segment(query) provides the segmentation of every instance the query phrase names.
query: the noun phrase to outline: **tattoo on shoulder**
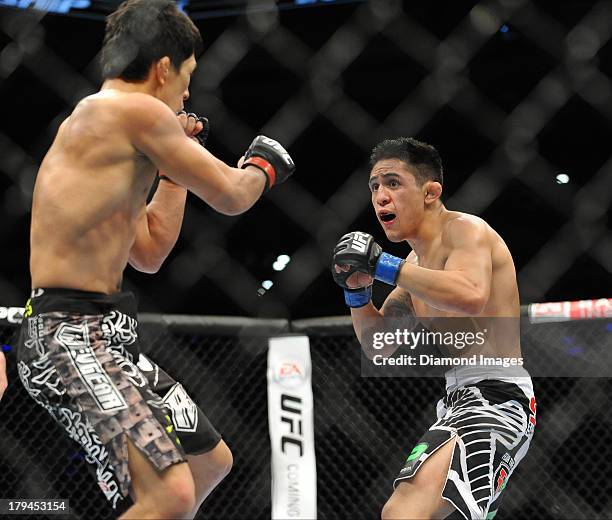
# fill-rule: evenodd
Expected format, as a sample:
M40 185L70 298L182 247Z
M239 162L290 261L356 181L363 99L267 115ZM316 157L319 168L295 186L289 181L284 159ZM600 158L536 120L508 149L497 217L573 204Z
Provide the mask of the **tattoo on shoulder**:
M403 292L402 294L396 297L396 296L386 301L383 307L383 315L386 317L398 318L410 316L414 316L415 312L409 292Z

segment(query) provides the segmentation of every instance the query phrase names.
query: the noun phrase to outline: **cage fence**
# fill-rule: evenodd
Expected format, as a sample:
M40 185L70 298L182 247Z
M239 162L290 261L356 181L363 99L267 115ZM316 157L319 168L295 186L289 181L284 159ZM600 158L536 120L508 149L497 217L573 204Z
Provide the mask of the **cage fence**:
M392 489L392 481L423 432L435 421L435 406L444 393L443 378L370 378L361 376L361 350L347 317L295 321L142 314L139 332L144 352L180 381L224 436L234 455L233 471L201 508L199 518L238 520L271 517L271 455L266 378L268 338L289 333L309 336L311 350L318 507L318 518L377 518ZM612 420L611 379L603 377L535 377L534 386L538 405L536 433L528 454L511 478L499 518L611 519L611 488L606 482L607 463L611 453L609 430ZM5 497L69 498L72 518L113 518L113 513L86 467L83 453L27 394L19 382L12 351L8 351L10 385L2 402L0 429L0 483ZM523 323L521 332L524 351L547 361L572 348L567 338L587 349L603 344L612 348L612 323L609 318L558 322ZM14 345L16 325L4 322L0 329L0 341L5 345Z

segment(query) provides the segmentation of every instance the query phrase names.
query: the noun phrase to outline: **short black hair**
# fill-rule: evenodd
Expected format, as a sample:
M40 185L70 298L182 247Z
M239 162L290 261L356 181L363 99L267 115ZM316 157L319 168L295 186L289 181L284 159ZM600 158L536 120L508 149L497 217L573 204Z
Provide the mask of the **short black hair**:
M402 161L414 171L416 180L421 184L430 180L443 184L443 168L441 159L437 150L431 145L417 140L413 138L399 137L398 138L385 140L375 146L372 151L369 164L371 170L377 162L387 159L397 159Z
M178 9L176 3L171 0L126 0L107 19L101 61L103 79L119 78L129 81L140 81L145 80L152 64L167 55L174 69L178 70L181 64L193 54L197 57L202 53L203 45L201 35L192 21Z

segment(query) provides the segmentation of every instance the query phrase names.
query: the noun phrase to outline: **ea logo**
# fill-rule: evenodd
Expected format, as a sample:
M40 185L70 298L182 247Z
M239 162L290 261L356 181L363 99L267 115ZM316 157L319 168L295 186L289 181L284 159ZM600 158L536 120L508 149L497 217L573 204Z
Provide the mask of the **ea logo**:
M0 307L0 320L6 320L10 323L21 323L24 313L24 308L16 307Z
M298 362L292 361L286 361L278 364L275 370L275 380L281 385L287 387L295 387L301 384L305 376L303 367Z

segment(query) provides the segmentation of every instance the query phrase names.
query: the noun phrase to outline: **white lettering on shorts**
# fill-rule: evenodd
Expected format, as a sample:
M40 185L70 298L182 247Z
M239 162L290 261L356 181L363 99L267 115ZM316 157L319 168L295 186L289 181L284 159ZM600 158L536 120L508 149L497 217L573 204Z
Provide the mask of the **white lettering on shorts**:
M190 432L195 432L197 427L198 421L197 407L180 383L176 383L164 397L163 402L171 409L172 415L173 423L177 431Z
M78 325L63 323L59 326L55 334L55 338L69 354L72 363L91 396L102 411L114 411L128 408L123 397L100 364L90 344L87 323L84 322Z

